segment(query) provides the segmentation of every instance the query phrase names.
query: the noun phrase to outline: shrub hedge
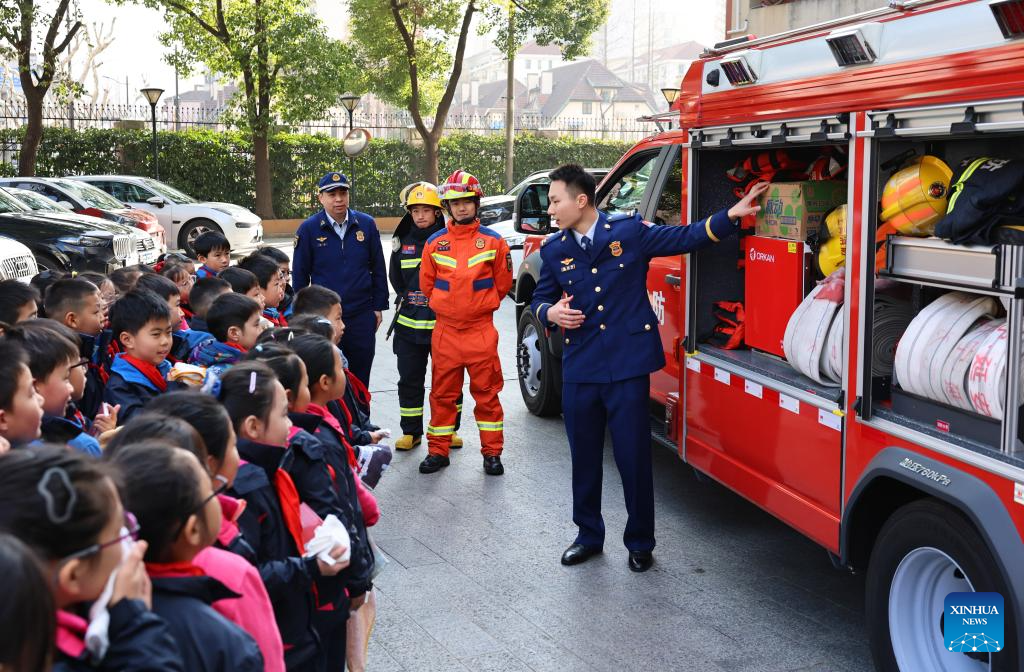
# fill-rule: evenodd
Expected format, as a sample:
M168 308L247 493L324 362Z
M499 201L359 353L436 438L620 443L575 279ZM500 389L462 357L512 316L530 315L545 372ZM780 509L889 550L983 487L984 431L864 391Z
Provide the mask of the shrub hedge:
M279 134L270 142L275 214L282 218L306 217L318 207L314 195L317 179L331 169L354 173L354 207L378 216L401 215L398 194L402 187L422 177L422 150L415 145L396 140L373 139L368 150L350 164L342 150L341 140L321 135ZM251 144L243 133L202 130L158 133L160 178L196 198L254 207L253 162ZM37 160L38 176L60 176L80 174L122 174L151 175L151 134L143 130L46 128ZM572 161L591 167L611 167L632 143L522 136L515 139L515 177L517 181L531 173ZM440 173L442 178L457 168L468 169L480 179L487 194L503 193L504 159L503 137L453 133L442 140L440 150ZM12 175L23 129L0 130L0 140L6 160L0 164L0 174Z

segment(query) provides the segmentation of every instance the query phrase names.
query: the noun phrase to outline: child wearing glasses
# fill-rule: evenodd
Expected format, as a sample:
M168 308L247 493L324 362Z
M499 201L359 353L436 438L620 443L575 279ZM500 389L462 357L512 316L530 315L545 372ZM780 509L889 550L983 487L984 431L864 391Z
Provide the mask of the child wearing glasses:
M157 440L120 447L111 461L132 477L126 479L122 490L125 503L138 517L142 538L149 543L145 556L147 572L153 585L153 610L167 622L189 671L263 671L263 658L251 635L216 611L211 605L220 600L236 600L241 596L194 563L196 557L215 542L221 523L221 512L211 480L199 458L193 453Z
M101 456L100 443L90 432L91 423L78 412L73 400L84 392L85 382L84 361L81 357L74 333L52 320L36 319L23 322L7 331L7 337L21 344L27 354L35 389L42 399L43 416L41 424L41 439L46 442L63 444L94 457ZM102 417L97 432L113 428L108 417Z
M166 622L151 611L151 586L143 561L147 542L134 542L139 528L134 516L124 510L116 486L117 472L109 465L57 446L32 446L0 455L0 530L14 535L37 551L51 582L57 622L55 672L154 669L182 672L186 670Z

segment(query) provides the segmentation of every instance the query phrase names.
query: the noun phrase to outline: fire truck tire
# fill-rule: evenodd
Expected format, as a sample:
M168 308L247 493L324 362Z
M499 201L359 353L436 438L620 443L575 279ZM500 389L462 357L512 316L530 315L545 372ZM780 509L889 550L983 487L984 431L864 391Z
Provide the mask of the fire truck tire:
M945 596L951 592L996 592L1008 597L1007 586L986 543L969 520L957 510L933 499L924 499L909 504L896 511L883 525L871 554L866 579L865 617L875 666L881 672L951 672L973 668L962 656L971 657L982 671L1008 672L1016 669L1017 651L1015 615L1006 599L1005 628L1005 648L994 654L971 653L958 656L944 647L942 624Z
M561 360L552 354L547 342L546 330L531 310L525 310L520 317L517 330L517 367L520 390L525 404L530 412L538 416L551 416L559 414L561 410Z

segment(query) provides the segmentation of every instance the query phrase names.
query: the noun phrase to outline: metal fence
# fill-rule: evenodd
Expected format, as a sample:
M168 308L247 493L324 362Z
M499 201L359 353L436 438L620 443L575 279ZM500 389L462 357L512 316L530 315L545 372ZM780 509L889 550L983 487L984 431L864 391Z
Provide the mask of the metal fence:
M629 118L592 116L572 117L548 117L530 114L520 114L515 121L516 132L559 137L635 141L655 131L651 123ZM76 103L64 105L56 104L45 105L43 111L44 126L74 128L123 128L150 129L152 109L145 105L96 105ZM230 118L237 110L223 106L202 106L184 102L175 107L172 103L156 107L157 130L172 131L200 128L221 131L230 129ZM376 138L410 140L418 136L411 115L403 112L366 114L356 110L353 116L353 126L367 129ZM504 135L504 114L448 114L445 132L466 132L482 135ZM292 129L298 132L344 137L349 127L347 115L342 112L322 120L304 123ZM16 128L27 123L27 111L23 102L2 102L0 106L0 128ZM428 128L434 119L425 119Z

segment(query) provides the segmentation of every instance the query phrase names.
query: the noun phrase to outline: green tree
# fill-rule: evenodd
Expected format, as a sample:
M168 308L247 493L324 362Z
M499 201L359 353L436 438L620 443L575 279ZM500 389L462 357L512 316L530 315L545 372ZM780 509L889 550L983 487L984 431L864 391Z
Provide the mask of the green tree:
M514 53L527 34L534 34L541 44L558 43L570 57L585 51L589 36L605 18L608 0L577 0L567 3L556 0L534 0L525 4L517 0L348 0L354 45L363 71L373 78L364 77L364 86L385 100L408 110L424 146L426 180L438 182L438 151L446 120L462 71L467 38L475 15L479 13L482 32L500 23L499 38L504 40L502 48L505 53ZM515 1L521 9L515 16L523 17L509 28L505 21L510 1Z
M66 80L57 69L58 58L69 46L82 24L69 0L57 0L55 6L43 0L0 0L0 51L5 57L17 60L22 91L26 101L27 123L19 154L19 175L30 176L35 174L35 165L43 129L43 103L50 88L56 84L71 98L77 89L74 83Z
M532 36L540 45L556 44L560 49L564 59L571 60L585 54L589 46L590 38L597 28L604 23L608 12L608 0L576 0L570 3L559 0L506 0L486 7L485 13L492 24L498 27L495 44L507 58L505 135L506 145L505 186L509 190L514 184L514 123L515 57L527 38Z
M269 147L276 123L293 124L326 117L345 87L346 74L352 71L346 45L329 37L310 0L141 0L148 6L164 10L170 29L160 37L164 45L176 48L176 55L167 59L188 71L200 63L217 75L240 84L236 123L251 134L254 156L256 213L265 218L274 218L271 169Z

